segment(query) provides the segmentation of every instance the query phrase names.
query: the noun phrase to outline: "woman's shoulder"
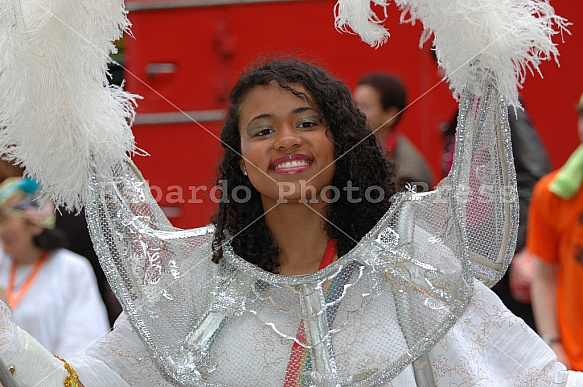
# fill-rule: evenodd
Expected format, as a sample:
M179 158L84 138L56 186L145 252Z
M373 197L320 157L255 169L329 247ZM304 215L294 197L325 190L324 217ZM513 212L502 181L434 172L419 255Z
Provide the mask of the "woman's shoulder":
M89 259L79 254L65 248L58 248L52 251L52 255L53 259L65 260L67 261L78 262L82 261L83 262L87 262L88 260Z
M86 271L90 272L93 270L89 259L74 252L64 248L60 248L52 251L52 256L48 263L57 266L58 266L60 270L65 271L69 270L82 271Z

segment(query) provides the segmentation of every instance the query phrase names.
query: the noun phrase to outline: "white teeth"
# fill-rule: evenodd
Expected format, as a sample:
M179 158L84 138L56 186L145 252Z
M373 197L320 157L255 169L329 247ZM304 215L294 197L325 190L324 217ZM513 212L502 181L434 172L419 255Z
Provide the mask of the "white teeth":
M291 168L301 166L309 165L309 162L306 160L293 160L295 161L290 161L277 165L275 169L284 168Z

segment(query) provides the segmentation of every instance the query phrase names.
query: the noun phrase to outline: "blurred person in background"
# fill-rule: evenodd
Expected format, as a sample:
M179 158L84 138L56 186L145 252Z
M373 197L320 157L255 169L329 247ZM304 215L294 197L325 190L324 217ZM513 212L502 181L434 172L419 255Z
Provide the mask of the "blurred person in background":
M106 308L111 328L122 310L121 306L108 283L104 272L100 264L88 231L87 223L84 209L79 213L70 212L64 208L59 208L56 215L56 227L61 230L66 234L66 248L88 259L93 269L101 296Z
M65 208L58 208L55 214L56 218L55 228L61 231L64 238L63 245L67 249L88 259L93 269L102 299L106 306L109 322L111 327L121 312L122 308L119 302L112 291L103 271L100 264L88 231L84 209L77 213L70 212ZM6 179L12 177L23 177L23 169L5 160L0 159L0 183Z
M399 78L389 73L383 72L375 72L364 75L359 81L354 91L354 98L358 108L366 115L368 124L372 127L378 140L383 146L388 159L395 162L397 167L396 178L400 188L404 190L406 182L417 185L418 192L427 191L433 187L434 177L422 154L407 137L398 131L396 126L402 116L402 111L406 106L407 100L405 86ZM421 190L420 185L425 185Z
M559 360L571 369L583 371L583 303L583 188L583 144L581 144L560 169L543 177L536 186L530 205L527 244L528 251L537 257L537 266L532 288L532 303L538 332L543 339L555 352ZM583 94L578 102L578 126L579 138L583 141Z
M28 178L10 177L0 184L0 240L3 252L0 258L0 283L2 290L0 296L12 310L15 322L54 353L66 358L71 358L109 330L106 310L100 296L93 270L85 258L61 247L63 240L62 232L55 228L55 209L53 203L39 198L40 186L36 181Z

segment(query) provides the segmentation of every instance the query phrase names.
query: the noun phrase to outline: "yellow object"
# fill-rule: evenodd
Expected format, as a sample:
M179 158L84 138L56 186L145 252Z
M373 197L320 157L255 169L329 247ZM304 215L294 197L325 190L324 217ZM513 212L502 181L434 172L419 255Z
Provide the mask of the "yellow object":
M64 381L64 386L67 387L77 387L78 385L78 376L76 372L70 364L63 359L56 355L54 355L57 359L61 360L64 364L65 369L69 372L69 376L66 377Z

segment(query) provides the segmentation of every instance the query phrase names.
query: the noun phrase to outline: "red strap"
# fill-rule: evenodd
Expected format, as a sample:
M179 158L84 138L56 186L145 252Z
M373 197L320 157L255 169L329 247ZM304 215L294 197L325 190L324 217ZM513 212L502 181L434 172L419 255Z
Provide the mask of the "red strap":
M322 270L333 262L336 255L336 240L334 239L329 239L326 249L323 256L319 267L318 270Z
M304 347L300 345L297 341L304 343L306 342L305 334L305 330L303 321L301 321L296 336L296 340L293 344L289 359L284 383L284 387L296 387L297 381L300 365L302 364L302 360L304 353Z

